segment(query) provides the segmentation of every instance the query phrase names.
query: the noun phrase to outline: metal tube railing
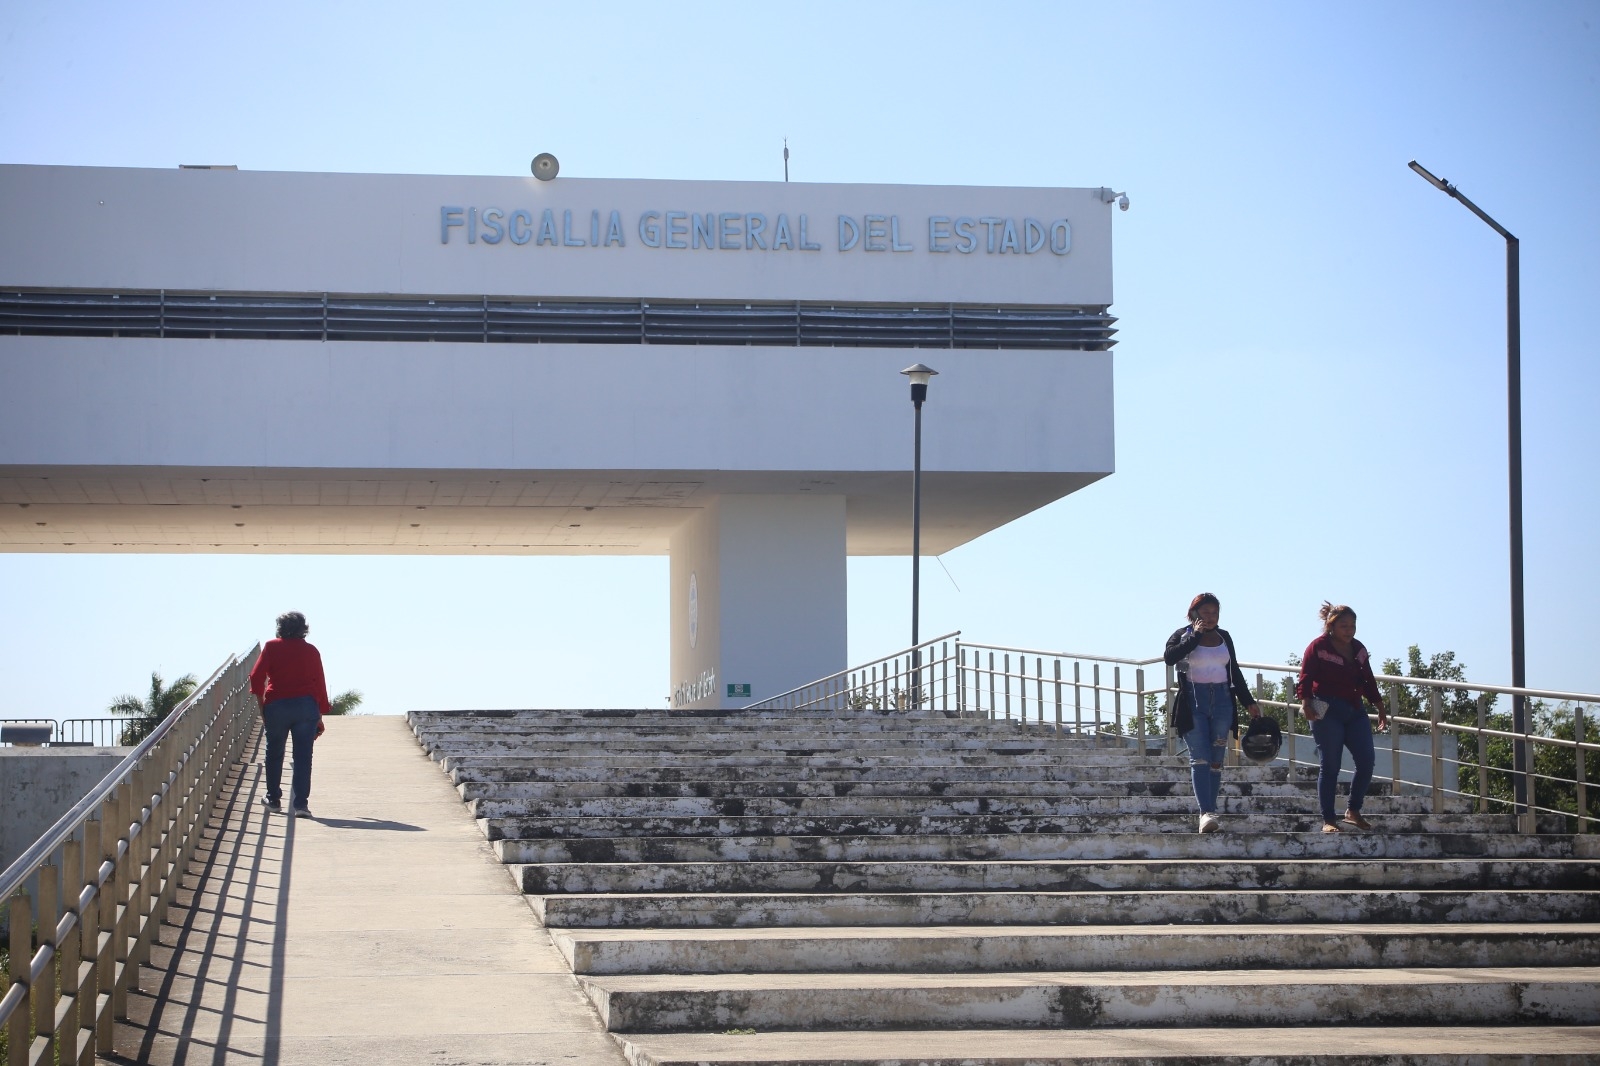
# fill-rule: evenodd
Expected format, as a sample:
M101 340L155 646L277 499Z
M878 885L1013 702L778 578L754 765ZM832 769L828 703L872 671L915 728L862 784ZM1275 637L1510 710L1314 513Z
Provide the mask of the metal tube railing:
M259 711L247 685L259 647L241 658L232 656L95 787L0 875L0 900L5 903L10 930L10 987L0 1002L0 1024L7 1033L11 1066L89 1061L112 1050L114 1021L127 1017L127 1001L198 844L228 770L238 764ZM25 889L30 880L38 885L31 897Z

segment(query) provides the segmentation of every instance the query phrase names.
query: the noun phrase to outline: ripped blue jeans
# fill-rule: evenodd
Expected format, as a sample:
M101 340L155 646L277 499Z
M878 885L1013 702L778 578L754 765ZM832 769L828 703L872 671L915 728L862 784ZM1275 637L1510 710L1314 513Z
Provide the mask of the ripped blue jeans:
M1229 684L1192 684L1193 700L1193 728L1184 736L1190 759L1192 779L1200 813L1216 813L1227 739L1233 724L1235 710Z

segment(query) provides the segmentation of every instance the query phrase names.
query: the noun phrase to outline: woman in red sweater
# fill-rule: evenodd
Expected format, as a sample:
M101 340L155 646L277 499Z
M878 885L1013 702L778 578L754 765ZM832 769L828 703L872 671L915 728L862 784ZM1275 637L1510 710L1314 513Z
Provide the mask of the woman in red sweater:
M282 812L281 776L287 740L292 738L294 753L292 777L292 807L296 817L309 817L313 744L325 729L322 718L330 710L320 652L305 639L309 627L303 614L294 610L278 617L276 624L277 637L265 643L250 676L250 687L261 706L267 741L266 761L267 793L262 802L272 812Z
M1379 731L1387 726L1387 716L1365 646L1355 639L1356 613L1348 605L1333 605L1325 601L1319 612L1325 633L1312 641L1303 655L1297 691L1317 745L1320 761L1318 792L1325 833L1341 832L1341 824L1365 830L1373 828L1360 812L1374 769L1375 753L1371 722L1362 707L1363 696L1376 709ZM1335 801L1344 748L1350 749L1354 766L1348 806L1340 822L1335 820Z

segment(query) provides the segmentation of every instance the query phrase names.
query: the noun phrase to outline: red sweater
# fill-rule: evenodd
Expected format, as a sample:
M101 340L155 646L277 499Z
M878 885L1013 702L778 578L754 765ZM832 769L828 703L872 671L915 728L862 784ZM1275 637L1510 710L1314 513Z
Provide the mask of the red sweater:
M1336 651L1330 636L1324 635L1313 640L1306 650L1302 659L1297 691L1301 700L1307 700L1314 695L1324 699L1340 699L1359 709L1361 699L1365 697L1374 707L1383 708L1384 704L1371 667L1367 651L1359 640L1352 640L1353 656L1348 660Z
M300 696L314 696L318 702L320 713L326 715L330 710L321 658L317 649L303 638L288 639L272 638L264 644L259 658L250 675L250 688L263 706L273 701Z

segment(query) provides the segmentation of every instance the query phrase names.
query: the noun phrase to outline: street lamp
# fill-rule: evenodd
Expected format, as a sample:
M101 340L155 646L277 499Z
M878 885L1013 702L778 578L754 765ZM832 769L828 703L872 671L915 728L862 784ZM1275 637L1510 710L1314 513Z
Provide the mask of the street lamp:
M1520 366L1520 245L1518 239L1461 193L1449 182L1437 177L1413 160L1407 165L1436 188L1457 200L1506 240L1508 453L1509 476L1512 685L1516 688L1525 688L1524 596L1523 575ZM1527 817L1529 799L1527 786L1528 756L1525 738L1527 731L1526 696L1513 694L1513 730L1518 736L1513 745L1514 773L1514 797L1518 815Z
M911 400L914 407L914 457L912 499L913 522L912 541L912 592L911 637L913 680L910 694L912 707L920 701L919 611L920 529L921 423L921 409L927 395L929 380L939 373L919 362L900 372L910 379Z

